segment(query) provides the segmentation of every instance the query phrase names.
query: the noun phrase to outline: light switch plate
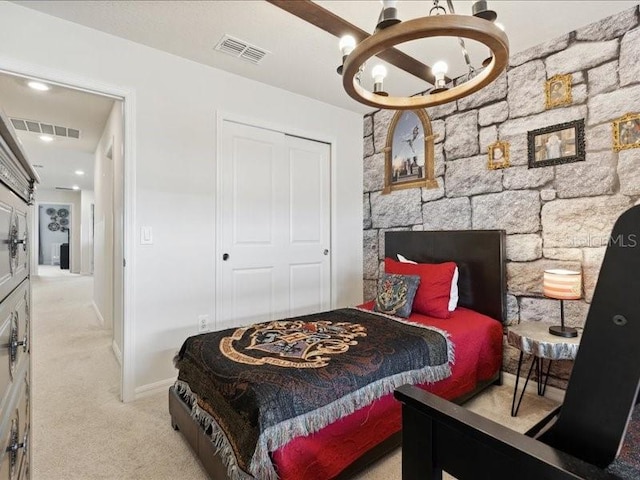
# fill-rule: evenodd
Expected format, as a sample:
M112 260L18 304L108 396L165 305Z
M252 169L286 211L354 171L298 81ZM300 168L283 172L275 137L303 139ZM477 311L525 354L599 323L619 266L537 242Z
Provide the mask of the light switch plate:
M148 245L153 244L153 236L152 227L148 226L142 226L141 229L140 245Z

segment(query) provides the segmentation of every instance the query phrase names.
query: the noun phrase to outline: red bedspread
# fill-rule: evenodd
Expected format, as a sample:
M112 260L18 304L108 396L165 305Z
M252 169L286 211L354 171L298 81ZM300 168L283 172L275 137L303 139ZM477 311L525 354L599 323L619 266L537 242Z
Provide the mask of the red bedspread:
M331 424L313 435L297 438L273 453L273 459L281 480L327 480L336 476L354 461L383 440L401 429L401 405L390 394L377 401ZM490 379L502 366L502 327L499 322L476 312L460 307L447 319L439 319L413 313L409 320L436 327L448 331L455 347L455 361L451 377L431 385L422 385L425 389L446 399L454 399L472 391L478 382Z

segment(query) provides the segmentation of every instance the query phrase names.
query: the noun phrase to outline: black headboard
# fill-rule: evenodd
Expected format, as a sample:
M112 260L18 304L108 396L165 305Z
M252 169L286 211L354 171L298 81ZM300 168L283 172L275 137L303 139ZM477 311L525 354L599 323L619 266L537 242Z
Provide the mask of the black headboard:
M467 230L463 231L435 231L385 232L385 256L396 259L396 254L400 254L411 260L421 263L438 263L448 261L455 261L459 270L459 305L479 312L505 323L506 313L505 232L501 230Z

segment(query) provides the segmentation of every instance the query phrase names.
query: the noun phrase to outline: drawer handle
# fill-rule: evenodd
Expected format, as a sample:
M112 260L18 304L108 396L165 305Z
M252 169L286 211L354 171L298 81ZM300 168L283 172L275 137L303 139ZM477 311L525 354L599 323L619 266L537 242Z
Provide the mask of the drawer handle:
M7 446L5 451L9 453L10 463L10 473L9 478L13 479L15 475L17 466L18 454L18 450L26 445L24 442L20 443L18 437L19 433L18 420L17 418L13 418L11 423L10 438L11 444Z
M6 452L14 453L15 454L19 449L24 447L25 446L25 442L19 443L16 442L6 448Z

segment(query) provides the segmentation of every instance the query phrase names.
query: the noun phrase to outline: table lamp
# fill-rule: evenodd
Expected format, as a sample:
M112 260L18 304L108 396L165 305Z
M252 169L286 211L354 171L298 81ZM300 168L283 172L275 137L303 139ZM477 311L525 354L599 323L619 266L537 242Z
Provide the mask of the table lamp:
M557 336L566 337L576 337L578 334L576 328L565 327L564 322L564 300L576 300L581 298L582 292L582 276L580 271L575 271L560 269L544 270L543 288L543 292L546 297L561 300L561 322L560 327L556 325L549 327L549 333Z

